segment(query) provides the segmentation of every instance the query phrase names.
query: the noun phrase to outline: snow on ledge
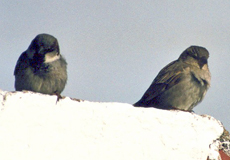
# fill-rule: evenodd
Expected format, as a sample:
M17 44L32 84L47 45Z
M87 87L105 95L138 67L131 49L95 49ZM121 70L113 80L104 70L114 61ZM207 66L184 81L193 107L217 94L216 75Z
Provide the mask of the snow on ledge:
M180 160L184 159L189 160L206 160L209 154L218 156L218 149L210 149L210 145L223 133L223 126L219 121L209 116L202 116L191 113L179 111L168 111L151 108L136 108L129 104L111 102L109 103L82 101L78 102L67 97L56 102L57 97L30 92L12 92L0 91L0 159L8 160L28 160L26 159L35 160L104 160L167 160L171 159Z

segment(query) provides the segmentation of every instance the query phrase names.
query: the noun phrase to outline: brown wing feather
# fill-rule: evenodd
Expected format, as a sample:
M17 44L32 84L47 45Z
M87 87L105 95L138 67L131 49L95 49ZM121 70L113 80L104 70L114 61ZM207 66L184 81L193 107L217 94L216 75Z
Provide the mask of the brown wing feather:
M182 63L180 61L176 60L169 64L161 70L157 76L154 80L153 82L145 93L143 97L142 96L142 100L147 101L149 101L153 99L166 90L170 88L180 82L181 76L183 75L182 70L183 72L183 67L180 67L183 65L178 65L178 63Z

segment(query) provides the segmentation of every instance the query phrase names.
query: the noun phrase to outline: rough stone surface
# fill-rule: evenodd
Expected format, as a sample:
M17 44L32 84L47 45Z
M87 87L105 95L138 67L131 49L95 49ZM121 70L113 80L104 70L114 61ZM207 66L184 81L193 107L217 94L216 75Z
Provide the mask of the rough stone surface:
M189 160L206 160L209 155L219 156L216 149L211 149L210 145L223 133L223 126L219 121L209 116L202 116L191 113L179 111L168 111L151 108L136 108L129 104L119 103L104 103L73 100L67 97L56 102L58 97L29 92L10 92L0 91L0 159L9 160L24 160L28 159L33 160L61 160L65 159L72 160L95 160L93 159L102 160L151 160L155 159L160 160L167 160L171 159L180 160L184 159Z
M223 150L223 151L229 158L230 160L230 135L228 131L224 128L224 131L220 138L218 140L220 141L220 145L221 144L219 149L222 150Z

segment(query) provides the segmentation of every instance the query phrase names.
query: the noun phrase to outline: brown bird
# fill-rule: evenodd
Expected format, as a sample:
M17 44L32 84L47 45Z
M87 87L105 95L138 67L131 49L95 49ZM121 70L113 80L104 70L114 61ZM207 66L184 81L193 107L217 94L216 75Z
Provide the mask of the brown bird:
M196 46L191 46L182 53L178 59L172 62L162 69L139 101L134 104L134 106L149 107L153 107L161 109L175 109L187 111L191 111L198 103L202 101L207 91L210 86L211 77L207 61L209 57L209 52L204 47Z

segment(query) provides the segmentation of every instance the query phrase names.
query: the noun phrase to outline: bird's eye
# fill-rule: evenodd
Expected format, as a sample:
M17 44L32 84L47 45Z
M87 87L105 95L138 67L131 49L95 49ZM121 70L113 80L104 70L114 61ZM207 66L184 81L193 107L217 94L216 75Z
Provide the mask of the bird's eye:
M51 52L55 49L49 48L45 50L47 51L45 52Z

